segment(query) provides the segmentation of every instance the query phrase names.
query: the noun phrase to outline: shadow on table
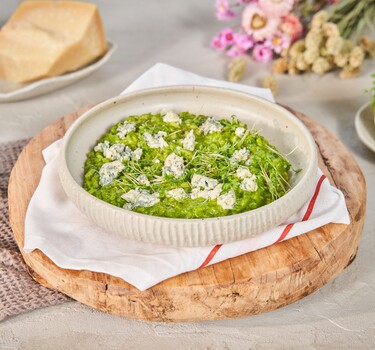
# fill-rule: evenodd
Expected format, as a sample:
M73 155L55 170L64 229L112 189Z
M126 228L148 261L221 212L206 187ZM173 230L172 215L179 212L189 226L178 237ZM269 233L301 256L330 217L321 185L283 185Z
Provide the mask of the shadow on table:
M343 99L338 100L322 101L321 106L326 112L325 116L329 124L336 123L336 135L347 147L353 154L369 162L375 163L375 154L362 143L357 134L354 123L355 121L355 115L362 105L361 103L358 103L358 99Z

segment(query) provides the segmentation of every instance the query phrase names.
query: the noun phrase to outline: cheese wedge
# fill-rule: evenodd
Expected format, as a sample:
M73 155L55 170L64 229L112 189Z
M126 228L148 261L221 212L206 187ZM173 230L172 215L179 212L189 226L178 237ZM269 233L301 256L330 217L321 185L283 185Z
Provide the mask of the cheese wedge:
M92 4L67 1L27 1L20 5L9 20L0 31L0 76L11 81L21 83L62 74L83 67L105 53L107 49L105 36L100 16L96 6Z

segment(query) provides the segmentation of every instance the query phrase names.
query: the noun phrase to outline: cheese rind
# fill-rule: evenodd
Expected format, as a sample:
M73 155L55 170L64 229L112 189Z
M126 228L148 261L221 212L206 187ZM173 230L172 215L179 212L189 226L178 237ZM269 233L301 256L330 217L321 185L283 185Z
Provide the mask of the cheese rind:
M107 45L103 28L99 13L95 5L86 3L62 1L29 1L21 4L9 20L0 31L0 75L6 79L15 82L22 83L47 77L51 77L81 68L107 52Z

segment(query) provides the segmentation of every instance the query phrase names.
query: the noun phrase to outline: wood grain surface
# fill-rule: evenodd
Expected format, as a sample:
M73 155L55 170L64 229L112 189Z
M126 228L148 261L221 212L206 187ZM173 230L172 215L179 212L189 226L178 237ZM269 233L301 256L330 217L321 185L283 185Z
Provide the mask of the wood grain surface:
M44 129L30 141L21 154L12 172L9 184L9 199L10 219L15 238L32 276L38 282L47 287L56 289L81 302L102 311L131 318L153 321L191 321L220 319L242 317L276 309L303 298L327 283L350 264L355 258L363 227L366 202L366 187L363 175L352 155L336 137L322 126L298 112L291 110L310 130L317 143L319 154L319 165L332 184L344 192L351 219L351 225L329 224L308 233L268 247L200 269L171 278L143 292L119 278L102 273L61 269L39 250L28 253L23 252L25 215L30 200L38 184L44 164L41 151L47 146L64 135L70 124L89 107L64 117Z

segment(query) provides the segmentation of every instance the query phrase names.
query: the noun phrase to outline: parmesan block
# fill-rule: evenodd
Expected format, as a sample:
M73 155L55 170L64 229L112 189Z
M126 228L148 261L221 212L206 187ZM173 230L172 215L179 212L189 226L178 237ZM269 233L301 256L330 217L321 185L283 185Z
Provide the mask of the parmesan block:
M100 16L96 6L88 3L65 1L28 1L22 3L16 10L10 19L0 31L0 76L11 81L21 83L43 78L55 76L81 68L105 53L107 49L106 40Z

